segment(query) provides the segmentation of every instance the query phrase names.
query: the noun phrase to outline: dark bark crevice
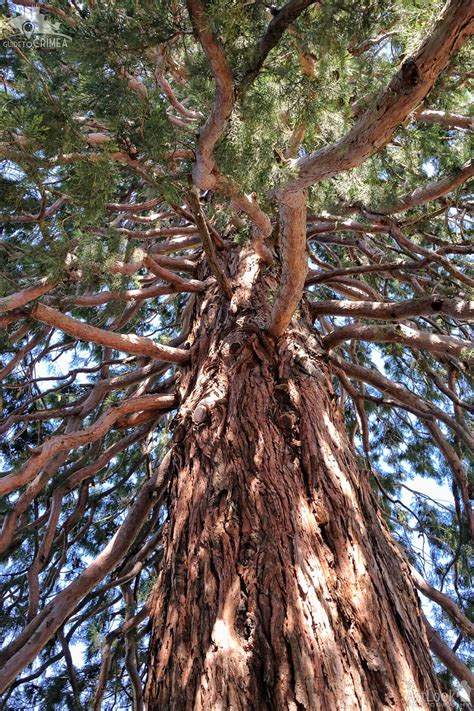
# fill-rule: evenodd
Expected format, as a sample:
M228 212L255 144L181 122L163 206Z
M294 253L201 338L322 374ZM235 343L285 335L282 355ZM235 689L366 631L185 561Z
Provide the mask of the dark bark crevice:
M240 285L229 306L218 292L197 296L191 343L192 362L182 373L179 386L181 403L175 423L170 521L162 568L151 607L153 625L146 699L148 709L295 709L427 709L438 688L415 593L407 568L380 515L365 472L360 469L348 441L320 345L310 329L309 309L303 304L287 335L276 341L252 331L251 324L259 320L275 278L271 268L265 268L246 250L233 256L233 272Z

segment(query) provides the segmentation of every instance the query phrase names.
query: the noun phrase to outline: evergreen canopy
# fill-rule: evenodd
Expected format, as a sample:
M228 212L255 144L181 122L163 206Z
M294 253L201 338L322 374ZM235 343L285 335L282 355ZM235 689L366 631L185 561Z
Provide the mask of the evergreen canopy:
M231 246L249 247L281 273L279 290L267 295L273 309L271 322L257 325L279 338L305 298L333 372L347 428L389 526L413 567L418 589L433 602L428 635L447 689L470 667L469 556L473 531L468 472L472 462L472 393L469 368L474 358L469 323L473 319L472 164L470 160L472 55L467 44L472 1L386 0L290 0L280 9L259 0L66 2L55 0L37 7L62 39L55 47L25 41L24 30L12 31L11 17L39 18L30 0L1 7L0 139L2 224L0 259L1 387L3 414L1 571L0 577L4 708L86 708L95 697L95 708L128 708L146 673L147 600L158 571L169 503L156 481L172 435L176 375L189 358L189 312L194 300L214 283L232 297L225 256ZM412 489L410 481L417 474L452 492L449 502ZM212 276L199 280L196 266L203 253Z

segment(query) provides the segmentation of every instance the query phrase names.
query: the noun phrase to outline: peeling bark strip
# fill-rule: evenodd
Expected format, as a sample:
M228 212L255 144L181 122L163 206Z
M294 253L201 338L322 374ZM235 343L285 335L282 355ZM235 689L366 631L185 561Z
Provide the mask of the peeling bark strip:
M79 340L95 343L124 352L153 358L174 363L183 363L188 361L190 356L189 352L179 348L175 348L156 343L149 338L145 337L115 333L86 324L64 314L57 310L41 304L36 304L31 311L31 318L50 325Z
M439 692L416 595L407 567L380 517L365 472L360 470L346 437L342 417L335 402L330 373L305 315L286 336L277 341L247 330L244 315L267 301L267 290L276 282L252 255L232 271L243 286L230 305L219 291L196 297L194 329L190 339L200 344L199 354L183 372L179 390L181 404L175 423L170 471L170 521L164 545L163 564L149 608L153 625L145 703L148 711L186 711L210 709L306 711L388 709L429 709L428 699Z

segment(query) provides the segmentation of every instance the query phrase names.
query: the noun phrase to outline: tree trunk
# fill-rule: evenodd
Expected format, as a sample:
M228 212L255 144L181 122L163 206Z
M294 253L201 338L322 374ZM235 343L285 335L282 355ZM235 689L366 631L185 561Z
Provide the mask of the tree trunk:
M231 303L215 291L194 297L191 364L183 370L179 387L181 403L174 428L170 499L170 520L164 536L164 557L151 608L152 629L146 699L148 710L285 710L414 709L445 708L441 702L429 703L440 696L416 596L408 571L379 513L366 473L359 465L347 439L325 356L310 326L307 307L303 304L287 334L276 341L263 335L262 322L268 315L268 299L275 287L275 274L249 249L232 256L233 283L238 285Z

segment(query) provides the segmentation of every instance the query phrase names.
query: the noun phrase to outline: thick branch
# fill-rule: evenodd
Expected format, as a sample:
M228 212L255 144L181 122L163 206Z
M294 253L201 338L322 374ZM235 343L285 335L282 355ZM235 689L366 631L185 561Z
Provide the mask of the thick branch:
M445 111L432 110L421 107L414 112L414 116L417 120L425 123L442 125L447 128L451 128L467 130L474 130L474 118L469 116L465 116L457 114L453 114Z
M474 159L466 163L459 171L441 180L428 183L427 185L418 187L414 191L403 196L394 203L385 206L377 207L377 211L388 215L405 211L414 207L422 205L442 197L451 192L468 180L474 175Z
M438 295L399 302L382 302L337 300L321 301L312 303L311 308L314 317L325 315L355 317L393 321L402 320L418 316L431 316L437 314L443 314L450 317L467 321L474 321L474 301L465 301L457 299L444 299Z
M43 295L52 289L55 285L47 278L42 278L38 284L28 287L5 297L0 298L0 313L11 311L20 307Z
M434 654L460 682L467 682L470 689L474 689L474 676L468 668L452 650L447 645L429 623L423 614L423 620L427 634L430 648Z
M263 238L270 236L272 229L270 219L260 208L256 199L243 193L233 181L219 172L214 159L214 148L223 133L234 106L233 76L221 45L210 29L200 0L188 0L187 4L193 27L194 33L199 41L208 59L215 81L216 87L213 106L208 119L200 130L196 148L196 159L192 174L194 185L200 189L217 191L231 199L233 208L243 211L247 215Z
M474 359L474 349L470 342L453 337L440 335L424 331L419 331L400 324L395 326L367 325L354 323L336 329L322 339L323 346L328 349L334 348L344 341L353 339L373 342L390 343L401 343L411 348L425 350L443 356L451 356L471 363Z
M325 216L327 215L317 216L313 215L306 218L310 224L308 228L308 239L313 239L316 235L342 231L368 233L385 233L389 230L386 224L372 224L357 222L350 219L345 219L335 216Z
M311 185L362 164L368 158L387 144L396 128L423 99L455 51L460 48L472 31L472 0L451 0L432 32L414 55L406 59L385 90L380 93L374 103L354 124L351 130L337 142L320 149L297 161L298 175L277 192L282 219L282 234L281 238L283 255L282 280L276 299L269 331L275 335L281 334L287 326L302 295L306 272L294 274L295 265L301 266L305 258L305 244L299 231L306 212L303 191Z
M162 198L154 198L142 203L109 203L106 205L106 209L111 212L126 213L133 213L147 211L152 209L158 205L162 202Z
M350 131L338 141L314 152L298 161L299 175L288 183L284 191L295 191L303 189L317 182L358 166L388 143L394 131L408 116L427 94L453 54L462 46L472 33L473 23L473 0L451 0L445 7L440 18L433 29L417 51L410 57L406 58L386 89L382 90L373 103L355 123Z
M116 232L125 236L139 240L143 240L154 239L158 237L193 235L198 233L197 227L190 225L184 226L159 228L146 230L133 230L126 228L117 228ZM102 228L93 228L88 230L96 234L103 234L107 231Z
M194 120L202 118L202 114L191 110L178 100L171 86L167 80L165 74L167 59L167 48L163 43L157 50L157 57L155 73L155 77L157 82L167 97L170 103L177 112L187 119Z
M65 303L83 307L102 305L106 303L115 302L132 301L137 302L165 295L176 293L191 293L202 292L205 288L204 283L197 280L188 280L182 279L178 284L178 275L170 284L165 286L158 284L144 288L126 290L122 292L116 291L103 291L95 293L81 295L71 298L65 299Z
M196 146L196 160L193 170L193 180L195 185L203 190L213 189L215 185L215 175L214 177L215 162L213 154L214 148L221 136L232 111L234 99L233 92L233 77L222 47L210 30L200 0L187 0L187 5L194 32L206 55L216 82L216 88L213 106L206 122L199 132L199 136Z
M201 244L201 239L199 235L197 235L190 237L177 237L161 243L157 246L150 249L148 253L155 255L162 255L174 252L178 252L192 248Z
M145 337L115 333L86 324L42 304L36 304L31 311L31 316L36 320L50 325L79 340L95 343L121 351L162 360L174 363L184 363L188 361L190 356L189 352L178 348L174 348L156 343L150 339Z
M291 200L287 201L285 199L280 202L280 218L281 240L280 250L282 262L281 280L277 296L272 311L268 331L275 337L279 336L285 331L291 320L301 298L308 269L308 261L306 251L306 193L303 191L291 196Z

